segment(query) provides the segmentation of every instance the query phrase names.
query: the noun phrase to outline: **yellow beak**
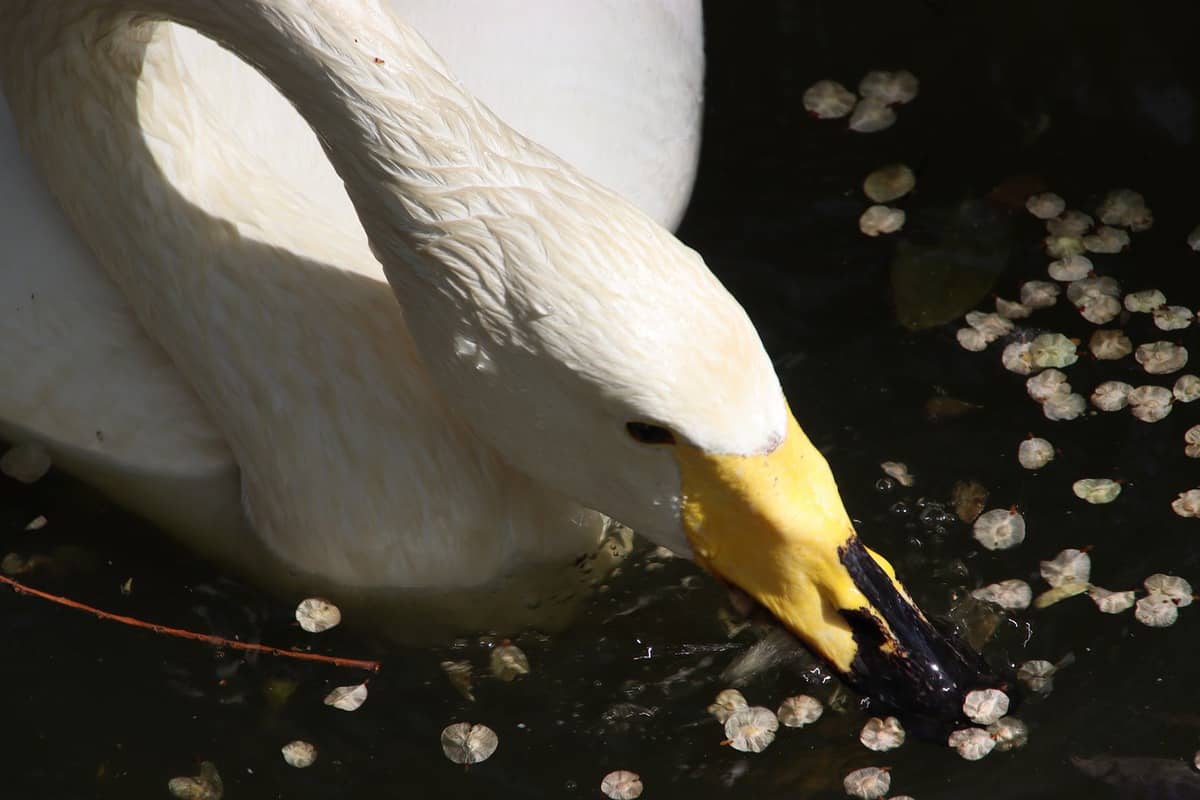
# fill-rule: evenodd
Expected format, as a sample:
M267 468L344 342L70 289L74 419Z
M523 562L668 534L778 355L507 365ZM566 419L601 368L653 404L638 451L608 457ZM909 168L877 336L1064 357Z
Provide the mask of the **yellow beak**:
M770 453L750 455L709 454L682 442L674 448L682 480L682 514L685 530L698 561L705 568L751 595L849 680L892 706L907 706L938 716L958 712L963 690L987 683L981 662L938 634L915 606L888 563L861 545L845 510L829 466L789 413L786 438Z

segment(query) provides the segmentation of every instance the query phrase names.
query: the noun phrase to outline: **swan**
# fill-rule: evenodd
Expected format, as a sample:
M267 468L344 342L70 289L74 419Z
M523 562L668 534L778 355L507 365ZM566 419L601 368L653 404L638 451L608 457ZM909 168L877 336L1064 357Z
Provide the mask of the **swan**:
M826 462L795 421L753 324L698 257L634 205L511 128L463 87L415 29L374 0L16 0L0 11L0 78L22 146L140 328L161 350L156 367L185 381L165 380L146 396L104 395L127 427L56 436L55 420L0 409L9 430L48 440L66 466L195 544L256 572L275 564L295 582L404 602L386 607L443 609L455 597L503 597L540 565L561 565L594 551L608 517L623 522L748 593L848 679L889 704L942 718L957 715L963 691L986 680L978 664L933 629L883 560L859 542ZM188 64L167 21L185 26L226 48L267 77L307 123L350 202L356 225L304 185L311 164L272 166L222 138L220 101L182 92ZM155 441L138 441L138 414L158 414L162 430L188 402L186 419L212 421L167 431L169 445L189 453L180 469ZM11 297L36 323L69 325L70 313L45 308L35 293ZM104 451L123 435L125 449L144 453L124 470L104 461ZM54 376L32 376L42 400L53 406ZM75 369L78 353L59 354L47 371ZM104 361L102 370L119 361L120 339Z

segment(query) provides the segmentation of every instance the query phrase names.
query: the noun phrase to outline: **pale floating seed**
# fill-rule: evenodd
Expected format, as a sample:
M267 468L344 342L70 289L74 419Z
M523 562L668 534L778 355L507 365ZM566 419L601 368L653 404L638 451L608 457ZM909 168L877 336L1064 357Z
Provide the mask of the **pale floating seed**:
M1179 377L1176 381L1173 388L1172 393L1176 401L1187 403L1200 399L1200 378L1192 374L1186 374Z
M22 443L9 448L0 458L0 473L23 484L31 484L39 480L48 472L52 465L52 461L49 453L44 447L35 443Z
M1044 240L1045 253L1054 259L1062 259L1081 254L1085 251L1081 237L1075 236L1061 236L1049 235Z
M367 684L362 684L336 687L324 698L324 704L345 711L355 711L364 703L368 695Z
M1042 404L1043 413L1046 418L1053 421L1067 421L1075 419L1081 415L1086 409L1086 400L1082 395L1075 393L1055 394Z
M1098 385L1091 396L1091 402L1098 409L1108 412L1116 411L1126 407L1129 393L1134 389L1131 385L1120 381L1106 381Z
M1048 272L1050 277L1058 281L1076 281L1086 278L1093 271L1093 264L1087 257L1081 254L1073 254L1049 263Z
M886 752L900 747L905 741L906 733L897 717L890 716L883 719L875 717L868 720L860 732L860 742L868 749L879 752Z
M1178 609L1175 603L1169 597L1159 594L1151 594L1136 601L1135 618L1144 625L1151 627L1167 627L1173 625L1178 619Z
M1040 403L1044 403L1056 394L1067 394L1071 393L1071 387L1067 380L1066 374L1059 370L1051 368L1027 379L1026 384L1027 392L1031 398Z
M975 599L993 603L1007 610L1017 611L1027 609L1032 601L1032 590L1028 583L1019 579L1010 579L987 585L975 590L971 594Z
M965 320L969 326L981 332L991 340L1011 333L1014 327L1013 323L1008 319L996 313L988 313L977 311L970 311L965 316Z
M890 788L891 780L888 768L866 767L851 772L845 776L843 783L845 793L849 796L863 800L876 800L885 796Z
M1091 235L1083 236L1083 243L1086 249L1091 252L1106 254L1114 254L1120 252L1130 245L1130 236L1126 231L1106 225L1101 225Z
M907 465L901 462L885 461L880 464L882 471L887 475L892 478L905 487L911 487L914 482L914 478L909 471Z
M1078 359L1075 343L1062 334L1054 333L1044 333L1036 337L1030 344L1030 361L1034 367L1043 368L1062 368L1075 363Z
M718 693L713 703L708 706L707 711L723 725L734 712L748 708L748 703L742 693L736 689L725 689Z
M898 231L903 228L906 218L905 212L901 209L883 205L871 205L861 216L859 222L860 231L869 237L876 237L882 234L890 234Z
M1106 295L1099 295L1077 305L1077 308L1084 319L1095 325L1104 325L1117 318L1121 312L1121 303L1117 298Z
M1088 581L1090 577L1091 560L1087 553L1073 548L1069 548L1062 551L1053 559L1040 562L1040 573L1044 580L1052 587L1058 587L1068 584Z
M1111 591L1100 587L1092 586L1089 590L1089 595L1100 611L1109 614L1115 614L1123 612L1132 607L1135 602L1135 594L1134 590L1118 591Z
M985 349L990 341L987 336L975 329L970 327L960 328L956 333L956 338L960 345L965 349L972 352L979 352Z
M1189 582L1181 577L1157 573L1145 578L1144 585L1149 594L1160 594L1168 598L1179 607L1189 606L1193 600L1192 588Z
M1188 236L1186 242L1193 251L1200 250L1200 226L1196 226Z
M1160 341L1140 345L1135 352L1135 358L1148 374L1167 374L1177 371L1187 364L1188 352L1185 347L1164 341Z
M1028 741L1028 728L1024 722L1014 717L1005 716L988 726L987 731L995 743L995 748L999 753L1023 747Z
M1027 281L1021 286L1020 293L1021 304L1033 309L1052 307L1056 302L1061 290L1057 284L1045 281Z
M1008 344L1002 352L1001 359L1003 366L1010 371L1018 374L1027 375L1034 371L1030 354L1031 346L1030 342L1015 341Z
M737 751L759 753L766 749L774 739L779 723L775 714L769 709L762 707L750 707L736 711L728 717L725 723L725 734L730 746Z
M867 73L860 82L858 89L862 97L875 98L889 105L905 104L915 99L919 90L919 79L911 72L906 70L888 71L875 70Z
M40 530L46 526L48 522L47 518L43 515L38 515L25 525L24 531L32 532Z
M514 680L516 677L529 674L530 668L528 659L524 652L517 646L506 642L497 646L491 651L490 662L490 670L495 677L506 682Z
M889 105L878 99L867 97L858 102L851 113L849 123L849 128L857 132L864 133L878 132L891 127L896 122L896 113Z
M906 164L892 164L873 171L864 179L863 190L865 195L875 203L884 204L889 203L904 196L913 190L916 181L914 173Z
M317 597L310 597L300 602L295 611L295 618L303 630L312 633L317 633L325 631L337 626L341 621L341 613L338 607L326 599Z
M1172 391L1163 387L1152 385L1145 385L1134 388L1128 395L1128 400L1131 412L1135 418L1145 422L1156 422L1166 417L1171 412L1173 399Z
M1027 199L1025 206L1030 213L1039 219L1046 220L1053 219L1063 213L1066 207L1065 200L1059 195L1049 192L1045 192L1032 195Z
M1157 289L1150 289L1130 293L1125 296L1124 301L1125 308L1129 311L1135 313L1150 313L1166 303L1165 295Z
M1020 303L997 297L995 300L996 313L1007 319L1021 319L1029 317L1033 309L1030 307Z
M966 694L962 706L964 715L974 723L982 725L990 725L1006 715L1009 707L1009 697L1004 692L994 689L972 690Z
M1057 671L1057 667L1049 661L1037 659L1026 661L1020 665L1017 672L1018 679L1032 691L1041 694L1047 694L1053 689L1053 676Z
M283 746L281 750L283 758L288 765L297 768L307 768L315 762L317 757L317 749L313 744L300 740L295 740Z
M1054 587L1038 595L1033 601L1033 607L1040 610L1072 597L1076 597L1089 591L1091 585L1086 582L1069 582Z
M640 776L636 773L625 770L616 770L605 775L601 783L601 790L603 794L612 800L635 800L640 797L643 791L643 787Z
M1113 480L1104 478L1086 478L1075 481L1072 487L1074 494L1079 498L1091 504L1106 504L1112 502L1121 493L1121 485Z
M948 744L951 748L956 750L963 759L973 761L982 759L992 751L996 744L988 731L980 728L968 728L954 731L948 738Z
M1046 221L1046 231L1053 236L1063 236L1078 237L1083 235L1095 224L1092 217L1083 212L1071 209L1064 212L1058 217Z
M1109 225L1118 225L1124 227L1129 227L1132 221L1138 217L1140 210L1145 209L1145 202L1143 197L1140 193L1127 189L1118 189L1109 191L1097 210L1102 222Z
M463 722L449 725L443 729L440 739L444 754L452 763L468 765L480 763L488 759L498 747L498 737L494 731L485 725Z
M1023 516L1014 510L1006 509L993 509L979 516L973 526L973 537L988 550L999 550L1011 548L1021 543L1025 539L1026 528Z
M223 800L223 781L213 762L203 761L200 766L199 775L194 777L180 777L172 778L168 783L168 789L172 796L181 800Z
M1172 509L1178 516L1189 518L1200 516L1200 489L1191 489L1179 494L1176 499L1171 504Z
M810 695L797 695L785 699L781 704L777 713L778 721L787 727L798 728L811 724L819 719L823 712L823 707L820 701Z
M1072 281L1067 287L1066 294L1069 301L1076 305L1080 305L1099 297L1120 298L1120 285L1114 278L1107 276L1091 276Z
M1168 331L1184 329L1192 324L1194 317L1193 311L1183 306L1171 305L1163 305L1153 310L1153 319L1156 326L1161 330Z
M820 119L832 119L844 117L851 112L858 100L857 96L840 83L832 80L822 80L815 83L806 90L803 96L803 103L807 112Z
M957 516L964 523L971 524L976 520L983 510L988 497L988 491L983 485L976 481L957 481L952 489L951 501Z
M1055 454L1052 444L1043 438L1033 437L1021 442L1018 448L1018 460L1022 467L1032 470L1041 469L1054 458Z
M1194 425L1186 431L1184 436L1185 446L1185 455L1191 458L1200 458L1200 425Z
M472 702L476 699L473 693L472 678L473 667L470 662L465 660L449 661L440 662L441 669L445 672L450 683L460 694L465 699Z
M1122 330L1099 330L1094 332L1089 341L1089 347L1094 357L1100 360L1116 360L1124 357L1134 351L1132 343Z

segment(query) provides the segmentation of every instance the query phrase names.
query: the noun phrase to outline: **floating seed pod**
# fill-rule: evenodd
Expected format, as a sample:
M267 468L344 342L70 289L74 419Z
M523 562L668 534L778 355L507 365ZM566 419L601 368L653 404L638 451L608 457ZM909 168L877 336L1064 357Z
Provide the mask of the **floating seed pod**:
M859 94L866 98L874 98L888 105L905 104L915 99L919 90L919 79L907 69L893 72L876 70L866 74L858 86Z
M1072 365L1078 360L1076 344L1062 334L1054 333L1045 333L1037 336L1030 344L1030 360L1034 367L1041 368L1060 368Z
M914 478L908 470L907 465L901 462L886 461L879 464L884 473L895 480L902 486L907 487L911 487L914 482Z
M1091 504L1106 504L1112 502L1121 493L1121 485L1111 479L1101 478L1087 478L1078 480L1072 486L1073 491L1076 496Z
M168 789L172 796L181 800L223 800L223 781L213 762L204 761L200 765L199 775L192 777L180 777L172 778L168 783Z
M1116 299L1120 298L1120 285L1114 278L1107 276L1091 276L1072 281L1067 287L1066 292L1068 300L1078 306L1088 303L1100 297L1106 297Z
M1089 252L1108 254L1118 253L1130 245L1130 236L1126 231L1105 225L1101 225L1092 234L1084 236L1082 240L1085 247Z
M965 320L969 326L979 331L991 340L1011 333L1014 327L1013 323L1008 319L996 313L988 313L977 311L970 311L965 316Z
M337 687L327 694L324 700L324 704L345 711L355 711L366 701L368 695L367 684L363 684Z
M1047 220L1046 227L1047 232L1052 236L1073 237L1081 237L1095 224L1092 217L1078 210L1068 210L1054 219Z
M766 749L774 739L779 725L776 715L769 709L762 707L750 707L736 711L728 717L725 723L725 735L730 746L737 751L758 753Z
M1057 194L1045 192L1032 195L1027 199L1025 206L1030 213L1039 219L1048 220L1055 218L1064 212L1066 207L1065 200Z
M1168 331L1184 329L1192 324L1194 317L1193 311L1183 306L1171 305L1163 305L1153 310L1153 319L1156 326L1161 330Z
M1133 352L1132 342L1121 329L1113 330L1099 330L1094 332L1089 341L1089 348L1095 358L1099 360L1117 360Z
M513 680L517 677L529 674L530 668L528 658L520 648L506 641L492 649L490 657L490 669L493 675L500 680L508 682Z
M1054 280L1067 282L1085 279L1093 270L1093 264L1087 257L1081 254L1072 254L1051 262L1048 268L1049 276Z
M1053 421L1067 421L1075 419L1081 415L1086 409L1086 401L1082 395L1074 393L1052 395L1042 405L1043 413L1046 418Z
M1185 455L1191 458L1200 458L1200 425L1194 425L1186 431L1184 436L1185 446Z
M1127 398L1132 414L1138 419L1145 422L1156 422L1166 417L1171 411L1173 399L1172 391L1163 387L1152 385L1144 385L1135 388L1129 393Z
M1181 577L1157 573L1146 578L1143 585L1150 594L1159 594L1168 598L1178 607L1184 607L1190 605L1193 600L1193 592L1190 583Z
M862 213L859 223L860 231L869 237L876 237L882 234L891 234L903 228L906 218L905 212L901 209L883 205L873 205Z
M449 725L443 729L440 739L442 748L447 759L457 764L470 765L483 762L493 755L498 746L498 735L486 725L463 722Z
M859 101L851 113L849 121L849 128L859 133L869 133L881 131L891 127L896 122L896 113L888 104L875 98L866 97Z
M1029 378L1026 382L1027 392L1031 398L1040 403L1044 403L1056 394L1067 394L1071 393L1071 387L1067 380L1066 374L1059 370L1051 368Z
M1187 237L1187 244L1193 251L1200 250L1200 226L1196 226Z
M1131 385L1120 381L1105 381L1097 386L1090 398L1093 405L1100 410L1108 412L1116 411L1126 407L1129 393L1134 389Z
M734 712L748 708L748 703L742 693L736 689L725 689L718 693L713 703L708 706L707 711L723 725Z
M317 633L325 631L337 626L341 621L341 613L338 607L324 598L313 597L304 599L297 607L295 613L295 617L301 628L309 633Z
M853 771L845 776L843 784L845 793L849 796L863 800L877 800L887 794L890 788L891 780L888 768L866 767Z
M1172 510L1179 516L1187 518L1200 516L1200 489L1193 489L1180 493L1177 497L1171 504Z
M1100 295L1089 299L1076 306L1082 317L1089 322L1096 325L1104 325L1117 318L1121 312L1121 303L1117 298L1106 295Z
M1138 217L1141 210L1145 209L1145 202L1143 197L1140 193L1127 189L1118 189L1109 191L1097 210L1101 220L1104 224L1129 227L1132 221Z
M1026 526L1023 516L1014 509L994 509L979 516L973 526L973 537L988 550L1002 550L1016 546L1024 540L1026 533Z
M1057 284L1045 281L1034 281L1026 281L1021 287L1020 292L1021 304L1033 309L1052 307L1056 302L1061 290Z
M625 770L616 770L605 775L601 784L601 790L604 795L612 800L635 800L640 797L643 791L643 787L639 774Z
M45 527L48 523L46 516L42 515L38 515L25 525L24 530L28 532L34 532L40 530Z
M892 164L873 171L864 179L863 190L865 195L875 203L884 204L894 201L906 195L914 189L916 180L914 173L906 164Z
M1085 582L1089 581L1091 564L1090 557L1087 553L1076 549L1070 548L1062 551L1053 559L1040 562L1040 573L1044 580L1053 587L1059 587L1067 584Z
M1014 717L1005 716L988 726L987 731L995 743L996 751L1003 752L1023 747L1028 741L1028 728L1024 722Z
M1140 345L1135 352L1135 358L1148 374L1167 374L1177 371L1187 364L1188 353L1185 347L1164 341L1160 341Z
M959 329L956 333L956 338L960 345L965 349L972 352L979 352L985 349L990 341L984 334L974 328L966 327Z
M1002 352L1001 359L1003 366L1010 371L1018 374L1027 375L1034 371L1030 352L1032 343L1015 341L1008 344Z
M1042 438L1032 437L1021 442L1018 449L1018 460L1022 467L1032 470L1040 469L1055 457L1054 449L1050 442Z
M973 761L982 759L990 753L995 747L995 742L991 736L986 730L979 728L968 728L954 731L948 738L948 746L956 750L963 759Z
M1018 680L1027 686L1031 691L1041 694L1047 694L1053 689L1053 676L1058 671L1058 667L1048 661L1038 659L1024 662L1019 667L1017 673Z
M1007 610L1019 611L1027 609L1032 599L1032 589L1025 581L1017 579L1009 579L982 587L971 592L971 596L981 601L993 603Z
M1032 604L1035 609L1043 609L1062 601L1085 593L1089 590L1090 584L1086 582L1070 582L1053 587L1035 597Z
M976 481L959 481L953 486L951 500L956 515L963 523L972 524L984 510L988 496L988 491L983 485Z
M823 707L820 701L810 695L798 695L785 699L780 706L777 714L779 722L788 727L797 728L811 724L820 718L823 712Z
M1135 313L1150 313L1166 303L1165 295L1157 289L1150 289L1130 293L1125 296L1124 303L1126 310Z
M1089 595L1100 611L1109 614L1114 614L1123 612L1134 606L1135 601L1135 594L1134 590L1120 591L1111 591L1100 587L1092 586L1088 591Z
M466 660L452 661L441 661L440 666L447 676L450 683L460 694L465 699L472 702L475 700L472 683L472 672L473 668L470 662Z
M306 768L315 763L317 756L317 748L310 743L300 740L295 740L283 746L281 750L283 758L288 765L297 768Z
M1141 623L1149 627L1169 627L1177 621L1178 615L1178 609L1176 605L1170 598L1160 594L1151 594L1136 601L1135 618Z
M819 119L832 119L844 117L852 111L858 101L857 96L840 83L832 80L822 80L815 83L806 90L803 96L803 103L806 111Z
M1055 259L1063 259L1075 255L1081 255L1085 250L1081 238L1076 236L1059 236L1049 235L1044 240L1044 247L1047 255Z
M1023 304L998 297L995 300L996 313L1007 319L1023 319L1029 317L1032 312L1032 308Z
M1190 374L1186 374L1179 377L1174 385L1172 392L1174 399L1179 402L1190 403L1200 398L1200 377Z
M860 742L868 749L879 752L886 752L900 747L905 742L906 734L899 720L895 717L890 716L883 719L875 717L868 720L860 732Z
M48 472L52 465L51 457L48 451L38 443L22 443L9 448L0 458L0 473L23 484L31 484L39 480Z
M962 706L964 715L973 722L980 725L990 725L1006 715L1009 707L1009 697L1003 691L993 689L971 691L967 693Z

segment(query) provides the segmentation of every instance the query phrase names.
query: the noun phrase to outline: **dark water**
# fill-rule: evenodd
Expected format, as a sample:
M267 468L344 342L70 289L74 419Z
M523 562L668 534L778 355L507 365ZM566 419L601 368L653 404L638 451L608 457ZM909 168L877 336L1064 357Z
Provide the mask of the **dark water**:
M1182 454L1182 432L1200 420L1200 403L1149 426L1121 413L1050 424L999 360L999 344L978 355L958 348L950 324L911 333L897 322L893 273L919 262L983 286L977 307L990 307L990 292L1014 299L1021 280L1045 277L1040 223L1004 202L1025 190L993 191L1028 175L1090 212L1105 190L1126 185L1144 193L1157 221L1127 253L1093 259L1127 289L1160 287L1172 303L1200 305L1200 259L1183 242L1200 217L1195 201L1197 66L1186 20L1149 15L1122 3L930 2L710 4L707 136L695 199L681 232L746 305L775 358L796 416L830 460L864 539L891 557L922 604L939 614L962 589L1013 576L1036 582L1037 562L1069 546L1091 545L1097 584L1129 589L1159 570L1200 581L1200 521L1178 519L1167 506L1177 492L1200 484L1200 470ZM764 754L730 751L704 708L726 683L720 673L757 641L752 630L730 638L718 618L727 606L723 591L678 560L648 571L644 545L566 633L520 636L534 674L509 685L480 676L472 704L457 695L438 666L445 659L468 659L485 674L488 642L472 638L430 649L394 648L360 631L337 629L321 640L328 652L385 660L365 707L349 715L320 704L329 687L356 681L354 672L265 658L248 659L126 628L0 591L3 793L16 798L166 797L165 782L209 759L221 769L229 798L438 797L597 797L602 774L620 767L641 773L648 797L838 797L843 774L864 765L891 765L894 791L923 798L1193 796L1196 790L1158 759L1189 760L1200 745L1200 670L1193 655L1200 610L1183 609L1174 628L1151 631L1126 615L1102 616L1083 597L1003 622L987 653L998 660L1076 656L1047 700L1029 699L1019 712L1033 730L1027 749L968 764L938 745L914 742L891 754L873 754L855 741L865 717L854 699L810 729L784 732ZM63 571L42 573L38 585L101 606L175 625L289 645L299 641L288 607L175 548L159 534L54 473L31 489L0 481L0 548L53 555ZM922 78L921 94L889 131L864 136L808 119L799 99L812 80L832 76L852 86L871 68L909 68ZM1029 522L1029 539L1017 549L996 555L976 548L963 526L935 537L889 510L895 502L944 497L962 477L982 481L998 506L1019 505ZM857 232L863 175L894 160L917 170L918 192L903 202L910 220L899 236L870 241ZM772 706L799 690L828 698L835 689L800 655L756 673L742 689L753 702ZM462 720L485 722L499 733L501 747L488 762L465 770L443 759L437 737L444 724ZM1131 360L1102 367L1084 360L1067 374L1085 396L1100 379L1147 382ZM1086 506L1069 492L1075 478L1121 476L1125 492L1112 506ZM1063 453L1038 475L1019 469L1015 447L1030 431L1048 437ZM1120 763L1135 776L1110 787L1071 765L1074 755L1142 758ZM878 493L878 461L905 460L919 480L912 490ZM1064 303L1029 322L1085 338L1092 328ZM296 737L317 743L321 759L305 772L284 765L277 748ZM1144 317L1125 326L1136 342L1169 338L1200 353L1196 329L1160 335ZM959 416L930 418L925 403L939 395L980 406ZM965 301L911 277L898 290L928 295L934 308ZM20 532L37 513L52 520L41 533ZM269 687L295 686L284 702Z

